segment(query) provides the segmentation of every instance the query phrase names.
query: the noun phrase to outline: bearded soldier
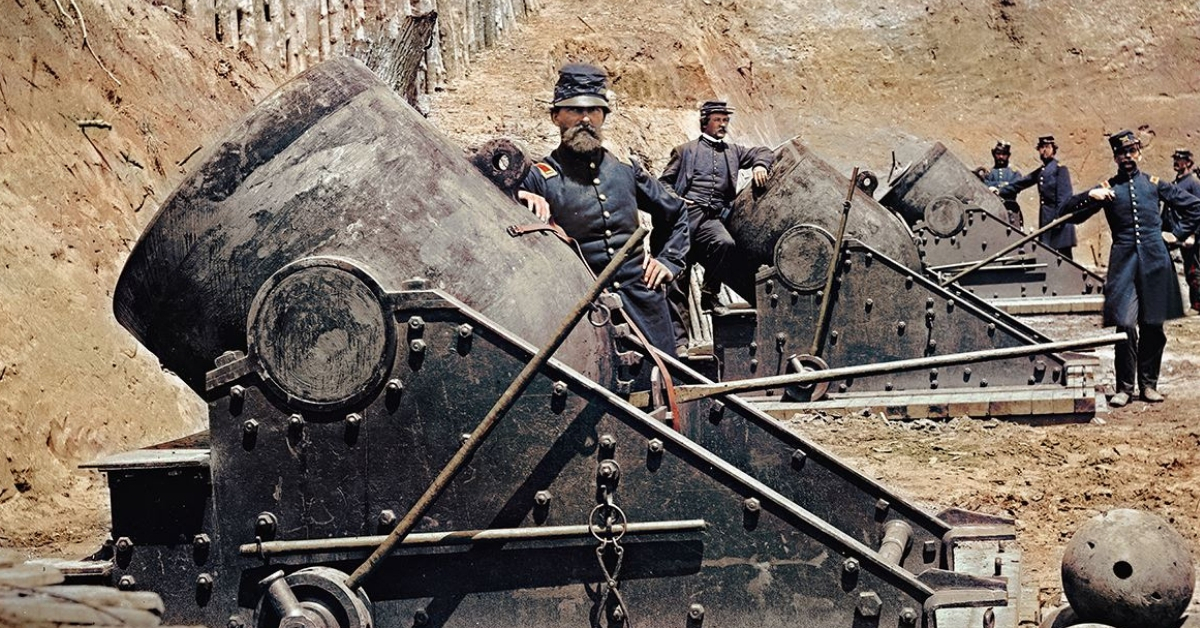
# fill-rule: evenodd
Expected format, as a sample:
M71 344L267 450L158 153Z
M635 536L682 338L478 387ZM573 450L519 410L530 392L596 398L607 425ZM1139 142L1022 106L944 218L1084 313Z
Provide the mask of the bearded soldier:
M620 157L603 147L601 129L610 111L606 71L589 64L570 64L561 68L550 111L550 118L560 130L560 144L551 154L533 166L523 182L518 195L542 221L553 219L578 245L586 263L598 275L639 226L638 209L648 212L653 223L650 255L635 251L617 274L612 287L621 295L627 318L641 330L652 345L674 356L675 346L665 288L683 269L690 241L683 201L635 162Z

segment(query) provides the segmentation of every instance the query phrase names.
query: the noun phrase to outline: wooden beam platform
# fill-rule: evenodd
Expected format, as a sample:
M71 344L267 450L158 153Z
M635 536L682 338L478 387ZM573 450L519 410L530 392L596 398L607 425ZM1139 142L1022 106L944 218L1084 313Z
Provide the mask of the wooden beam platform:
M813 402L783 402L776 396L742 397L776 419L785 420L798 413L821 413L835 415L864 412L881 413L888 419L947 419L956 417L1034 419L1066 422L1091 420L1097 412L1097 398L1094 386L1080 384L1073 386L1051 385L983 388L972 390L956 389L829 394L825 399Z

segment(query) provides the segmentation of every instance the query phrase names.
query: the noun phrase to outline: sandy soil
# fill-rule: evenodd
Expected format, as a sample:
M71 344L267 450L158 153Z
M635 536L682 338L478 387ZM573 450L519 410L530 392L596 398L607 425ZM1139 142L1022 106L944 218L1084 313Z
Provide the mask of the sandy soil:
M817 440L876 479L934 510L948 505L1015 517L1024 559L1026 582L1039 589L1041 600L1056 603L1061 589L1059 574L1064 546L1076 529L1093 516L1114 508L1140 508L1166 518L1191 544L1194 556L1200 543L1200 427L1195 409L1200 401L1200 373L1195 364L1200 345L1200 317L1193 316L1167 324L1168 348L1162 375L1165 403L1151 404L1138 401L1098 416L1092 422L1054 425L1029 425L1011 421L959 418L946 422L921 421L890 422L878 416L795 416L790 422L794 429ZM1091 317L1026 317L1026 323L1062 339L1093 335L1101 331ZM1097 352L1101 359L1100 381L1113 382L1112 349Z
M941 140L968 163L981 163L998 136L1015 143L1015 166L1030 170L1036 136L1054 132L1079 187L1110 172L1102 133L1128 126L1156 139L1146 152L1146 170L1165 175L1174 145L1200 146L1200 46L1196 46L1200 6L1165 1L1129 4L1115 0L971 3L905 0L890 3L744 0L683 0L672 2L546 0L539 14L477 60L469 76L432 100L433 121L464 147L499 136L518 138L540 155L557 141L545 111L556 67L568 59L600 62L613 74L618 106L606 129L613 145L639 154L652 169L661 169L669 148L695 134L695 103L723 95L737 105L733 140L771 145L797 135L838 168L861 166L881 173ZM186 170L191 157L285 78L196 34L187 21L143 0L100 0L82 4L92 51L84 48L79 25L48 0L12 0L0 26L0 319L0 545L71 557L88 553L103 539L108 521L103 478L73 469L95 456L182 436L203 426L203 406L122 329L111 316L111 292L125 256L151 215ZM795 426L911 498L938 509L953 506L1014 515L1019 523L1031 583L1054 597L1063 543L1086 518L1114 506L1142 507L1169 518L1195 548L1200 547L1200 387L1195 363L1200 344L1200 318L1172 322L1162 405L1135 403L1091 424L1043 426L965 419L942 422L887 423L873 417L796 417ZM1091 317L1030 319L1050 337L1063 340L1097 331ZM1096 263L1108 246L1099 224L1080 231Z

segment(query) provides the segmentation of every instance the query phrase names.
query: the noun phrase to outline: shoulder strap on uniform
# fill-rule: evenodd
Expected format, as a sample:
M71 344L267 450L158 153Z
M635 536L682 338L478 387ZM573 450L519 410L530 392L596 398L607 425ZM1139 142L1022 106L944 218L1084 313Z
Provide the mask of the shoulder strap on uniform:
M533 165L542 175L544 179L549 179L558 176L558 172L550 165L544 162L538 162Z
M1152 185L1158 185L1159 181L1160 181L1159 177L1151 175L1149 178Z

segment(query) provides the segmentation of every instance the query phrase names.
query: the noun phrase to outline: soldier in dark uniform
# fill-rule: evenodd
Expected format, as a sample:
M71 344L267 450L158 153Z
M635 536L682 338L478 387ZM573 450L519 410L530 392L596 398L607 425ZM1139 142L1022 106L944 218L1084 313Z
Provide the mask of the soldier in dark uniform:
M1022 174L1018 171L1009 167L1009 163L1011 155L1011 143L1000 139L991 151L994 162L994 167L982 177L984 184L997 193L1000 186L1018 181L1022 178ZM1000 197L1007 212L1007 219L1009 223L1023 230L1023 217L1020 206L1016 199L1018 191L1014 189L1009 189Z
M764 188L775 157L768 147L744 146L725 141L733 109L725 101L711 100L702 104L699 111L700 138L673 147L667 166L659 179L670 186L685 200L691 237L689 263L702 265L705 271L701 295L701 309L710 309L716 304L721 285L725 283L745 298L753 298L753 268L747 273L731 269L735 243L725 224L732 209L739 170L751 170L753 186ZM680 314L686 310L686 285L678 285L687 279L681 276L670 293L676 307L676 341L682 347L686 346L687 338Z
M1054 136L1041 136L1037 144L1037 149L1043 165L1016 181L997 186L996 191L1002 198L1007 194L1015 194L1036 184L1039 194L1039 229L1059 217L1063 205L1072 194L1072 188L1068 168L1056 160L1057 146ZM1039 236L1042 243L1067 258L1072 259L1072 250L1077 242L1074 224L1067 223Z
M1197 247L1195 233L1191 233L1184 241L1181 246L1186 282L1188 286L1188 302L1191 308L1200 311L1200 247ZM1200 180L1194 171L1193 155L1190 150L1179 148L1172 155L1174 169L1176 173L1174 184L1194 196L1200 197ZM1178 221L1170 207L1165 206L1163 215L1164 229L1171 230Z
M1164 321L1183 316L1179 285L1167 247L1192 233L1200 223L1200 199L1171 184L1138 171L1141 143L1131 131L1121 131L1108 139L1118 168L1117 174L1093 189L1070 198L1063 209L1073 215L1072 222L1079 223L1103 209L1112 234L1112 243L1104 292L1103 325L1114 325L1129 337L1115 347L1117 392L1109 402L1114 406L1123 406L1129 402L1137 384L1142 400L1159 403L1164 398L1157 389L1160 366L1166 339L1163 329ZM1160 201L1175 210L1179 220L1171 232L1162 230Z
M639 226L638 209L648 212L652 221L651 256L637 251L617 273L613 286L621 296L627 318L640 328L652 345L673 355L675 346L664 287L683 269L689 245L688 228L682 200L637 164L603 148L601 128L609 111L607 77L603 69L588 64L570 64L561 68L550 111L551 120L560 128L561 145L529 171L517 195L543 220L553 219L579 246L585 261L595 274L604 268Z

